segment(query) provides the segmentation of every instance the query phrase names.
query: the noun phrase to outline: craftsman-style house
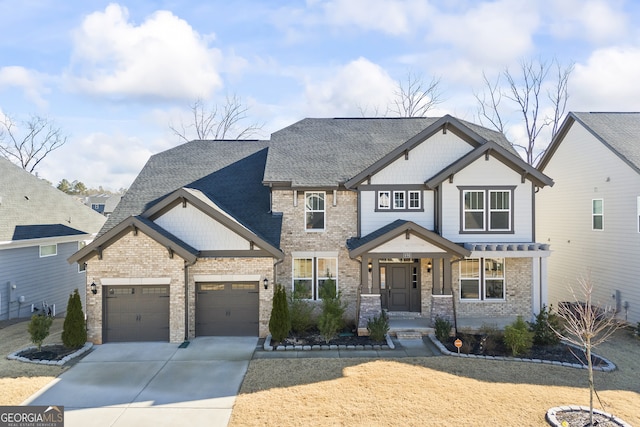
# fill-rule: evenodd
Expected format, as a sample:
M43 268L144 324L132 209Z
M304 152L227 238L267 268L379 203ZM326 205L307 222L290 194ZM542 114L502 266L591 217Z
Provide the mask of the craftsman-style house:
M354 320L380 310L409 313L432 322L439 315L467 325L504 324L521 315L529 320L546 301L548 245L535 243L535 196L539 189L553 184L551 179L523 161L502 134L447 115L441 118L305 119L272 134L269 141L193 141L151 157L94 242L74 254L69 261L87 264L87 305L89 336L93 342L141 340L161 340L177 342L199 335L267 335L275 282L299 291L311 301L319 301L319 287L331 277L348 306L347 316Z

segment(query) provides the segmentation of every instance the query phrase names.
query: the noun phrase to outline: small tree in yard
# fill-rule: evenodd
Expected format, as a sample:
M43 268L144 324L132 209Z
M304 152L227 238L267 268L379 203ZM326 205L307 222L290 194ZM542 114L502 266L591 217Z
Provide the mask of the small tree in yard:
M84 345L87 340L86 326L79 293L78 294L78 289L75 289L73 294L71 294L68 301L67 310L63 326L63 331L61 336L64 346L70 348L78 348Z
M576 304L560 304L558 308L558 316L564 320L564 331L555 330L560 338L583 349L587 363L590 398L590 425L593 425L593 395L595 394L602 406L594 386L593 367L591 355L592 349L607 340L620 326L615 317L615 311L610 309L603 309L592 305L593 286L589 279L580 278L578 282L585 298L585 303L580 302L572 291Z
M335 281L330 278L324 282L319 291L319 295L322 300L322 311L318 318L318 328L322 337L328 342L337 335L338 331L344 327L344 321L343 316L346 309L346 305L342 303L340 293L336 291Z
M291 323L289 310L288 308L286 291L282 285L276 284L274 291L273 305L271 315L269 322L269 329L274 340L280 342L284 340L288 335L291 329Z
M31 341L36 345L39 352L43 342L49 334L51 323L52 325L53 320L52 318L44 315L33 315L30 322L28 326L28 331L31 337Z
M521 316L518 316L515 322L505 327L504 334L504 342L510 349L514 356L527 353L532 348L534 333L529 331L528 326Z

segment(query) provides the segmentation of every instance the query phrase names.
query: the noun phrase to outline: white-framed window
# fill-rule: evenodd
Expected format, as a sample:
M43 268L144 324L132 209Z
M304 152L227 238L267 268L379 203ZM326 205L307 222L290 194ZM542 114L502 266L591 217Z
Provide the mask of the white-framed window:
M53 244L49 245L40 245L39 250L39 256L42 257L56 256L57 254L57 244Z
M305 229L308 231L324 231L326 226L325 209L325 192L305 192Z
M377 196L378 194L378 201L377 203L378 209L385 210L391 209L390 208L390 191L378 191Z
M335 291L338 292L337 267L337 258L329 257L302 257L300 258L293 258L293 276L292 291L300 298L312 300L321 300L322 290L323 286L335 286Z
M476 232L491 233L496 232L501 233L508 232L512 232L513 226L513 187L495 188L461 188L461 232L473 233Z
M409 201L408 208L411 209L421 209L421 191L408 191L408 197Z
M504 258L473 258L460 261L459 287L460 291L460 299L468 301L499 301L505 299L505 291L506 287L505 278L505 262Z
M397 211L418 210L422 210L422 191L418 190L380 190L376 192L376 211Z
M603 203L603 199L592 199L592 230L604 230L604 220Z

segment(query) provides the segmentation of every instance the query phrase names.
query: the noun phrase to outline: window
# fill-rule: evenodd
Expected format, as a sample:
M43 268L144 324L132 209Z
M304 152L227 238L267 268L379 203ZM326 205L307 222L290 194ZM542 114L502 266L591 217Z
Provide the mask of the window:
M378 194L378 209L386 209L384 210L390 209L390 192L388 191L379 191Z
M421 202L422 190L394 190L392 191L386 190L377 191L376 211L395 211L418 210L422 210L422 204Z
M461 188L462 206L461 222L462 222L461 232L511 232L513 221L513 188L479 189L468 189Z
M603 199L592 199L592 230L603 230Z
M484 258L482 259L465 259L460 262L460 296L461 300L474 300L478 301L505 300L505 283L504 262L504 258Z
M51 245L42 245L39 247L40 251L40 257L44 257L53 256L57 255L57 244L53 244Z
M395 191L393 192L394 200L394 209L405 209L405 193L402 191Z
M293 258L293 291L295 295L303 299L320 300L323 287L328 285L335 286L336 292L338 288L337 279L337 258L308 257L310 258Z
M409 200L409 209L420 209L421 207L421 197L420 199L421 192L419 191L410 191L408 192Z
M305 227L307 231L324 231L325 227L325 192L309 192L305 194Z

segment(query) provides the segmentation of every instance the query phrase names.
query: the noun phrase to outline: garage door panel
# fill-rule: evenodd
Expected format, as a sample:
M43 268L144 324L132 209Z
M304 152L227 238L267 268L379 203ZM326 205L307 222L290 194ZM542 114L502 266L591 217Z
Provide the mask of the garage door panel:
M258 299L258 282L251 282L247 283L197 283L196 315L196 336L258 336L259 297Z
M129 287L111 286L106 288L105 342L156 341L169 341L169 286L158 286L146 285Z

